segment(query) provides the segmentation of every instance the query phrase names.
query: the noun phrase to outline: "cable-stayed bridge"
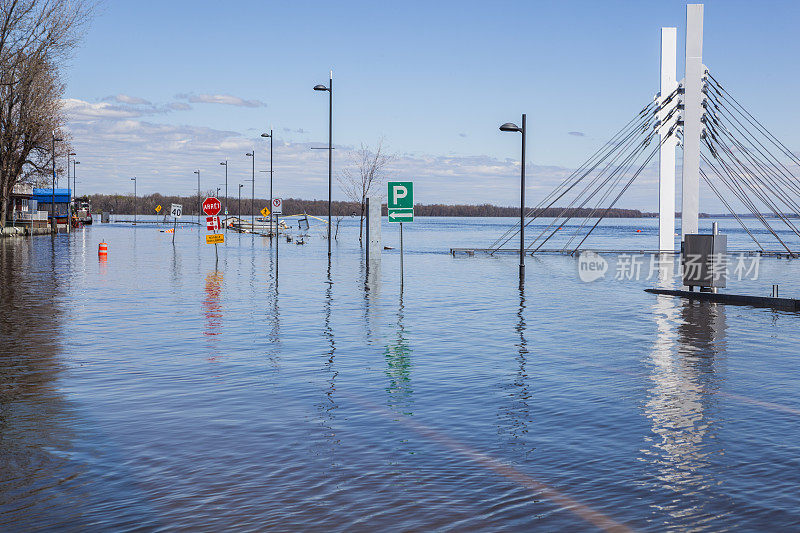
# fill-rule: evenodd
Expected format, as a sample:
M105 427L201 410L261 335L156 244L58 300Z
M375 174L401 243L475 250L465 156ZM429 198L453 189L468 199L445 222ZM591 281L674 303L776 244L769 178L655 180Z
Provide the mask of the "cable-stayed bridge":
M661 90L626 124L560 184L526 212L524 223L526 230L525 249L527 253L557 252L575 254L591 245L592 235L640 176L657 158L659 173L659 237L649 251L676 254L676 150L680 147L683 153L681 188L681 243L685 235L698 233L701 179L752 240L757 253L800 257L800 159L745 107L731 93L702 62L703 24L703 4L688 4L687 9L685 76L677 80L677 28L661 28ZM520 250L505 248L518 238L520 227L514 225L483 250L490 253ZM558 216L545 219L542 214L557 207Z

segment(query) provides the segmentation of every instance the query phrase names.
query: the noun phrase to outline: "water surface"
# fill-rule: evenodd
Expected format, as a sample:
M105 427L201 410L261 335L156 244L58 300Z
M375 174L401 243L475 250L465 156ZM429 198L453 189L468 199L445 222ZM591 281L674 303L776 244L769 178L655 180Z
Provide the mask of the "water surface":
M487 246L513 219L420 219L405 226L405 277L401 289L398 250L384 251L381 269L367 275L354 221L344 220L329 266L320 227L312 228L306 245L280 242L275 280L276 252L268 239L230 233L216 257L198 229L178 228L175 241L155 225L100 224L65 236L0 240L0 325L4 347L0 357L0 528L8 530L242 529L317 530L589 530L621 524L635 530L797 529L800 525L800 382L797 371L799 315L792 313L682 301L643 293L655 281L614 279L615 257L605 279L583 284L574 257L554 255L529 258L521 288L514 256L451 257L450 246ZM764 260L757 280L736 282L740 291L768 295L773 282L781 285L782 296L799 296L798 261ZM652 249L657 220L626 220L598 231L597 242ZM398 226L384 225L384 243L397 247ZM733 248L747 241L725 220ZM97 259L98 241L108 241L108 261Z

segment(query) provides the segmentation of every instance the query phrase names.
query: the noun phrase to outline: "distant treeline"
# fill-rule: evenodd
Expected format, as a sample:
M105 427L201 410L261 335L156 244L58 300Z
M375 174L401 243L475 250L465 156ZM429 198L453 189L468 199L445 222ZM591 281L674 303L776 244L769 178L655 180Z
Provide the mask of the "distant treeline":
M201 200L196 196L185 197L156 194L139 196L135 201L133 195L103 195L97 194L89 196L92 206L92 211L96 213L106 211L117 214L133 214L135 209L138 214L155 214L155 208L159 205L168 211L171 203L182 204L184 214L197 215ZM445 217L519 217L519 207L504 207L487 204L475 205L416 204L414 216ZM284 198L283 214L305 213L318 216L327 215L327 200L308 200ZM333 216L343 216L358 215L360 208L358 203L335 201L331 203ZM250 199L241 198L241 216L258 215L261 209L268 205L268 199L256 199L251 203ZM604 216L612 218L639 218L654 217L658 214L632 209L612 209ZM228 212L234 216L239 215L239 204L238 197L231 197L228 201ZM584 217L591 215L593 209L571 209L566 212L567 216ZM539 216L551 217L562 214L563 208L555 207L538 212ZM383 205L383 214L387 215L387 207ZM600 210L593 215L598 216L604 212ZM224 198L220 198L224 208L225 202Z

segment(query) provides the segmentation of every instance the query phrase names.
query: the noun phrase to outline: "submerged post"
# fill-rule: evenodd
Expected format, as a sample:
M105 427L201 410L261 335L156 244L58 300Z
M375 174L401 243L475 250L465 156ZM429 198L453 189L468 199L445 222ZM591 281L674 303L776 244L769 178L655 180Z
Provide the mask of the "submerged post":
M661 71L659 104L663 107L658 113L658 118L661 122L659 133L661 142L659 152L659 251L664 252L674 252L676 190L675 183L676 174L675 169L677 138L674 134L665 139L677 118L677 113L673 113L673 118L666 120L670 111L678 102L677 95L673 95L678 85L676 80L677 58L677 29L673 27L663 27L661 31ZM672 96L670 104L664 104Z
M367 198L367 271L371 272L376 270L380 267L382 246L381 233L381 200L379 196L372 196Z
M696 234L698 230L699 202L699 181L700 145L702 126L701 120L703 112L702 105L702 94L704 71L702 60L703 36L703 4L688 4L686 14L686 56L685 63L684 100L683 157L681 234L682 242L687 234Z

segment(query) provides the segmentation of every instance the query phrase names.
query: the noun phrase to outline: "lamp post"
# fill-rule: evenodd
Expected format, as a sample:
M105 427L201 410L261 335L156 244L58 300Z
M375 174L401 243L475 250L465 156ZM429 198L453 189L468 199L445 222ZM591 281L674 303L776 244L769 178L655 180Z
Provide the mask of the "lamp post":
M272 223L274 215L272 212L273 190L273 130L271 129L269 133L262 133L261 137L270 139L270 168L269 172L270 176L270 185L269 189L270 193L270 233L272 233L273 226ZM272 240L270 238L270 244L272 244Z
M133 177L129 179L134 182L134 225L136 225L137 221L137 214L138 210L137 201L137 193L136 189L137 183L137 177Z
M500 130L506 132L520 132L522 137L521 146L521 170L520 193L520 245L519 258L520 262L519 266L520 280L524 279L524 268L525 248L524 231L525 187L525 160L526 138L526 114L522 114L522 126L519 127L512 123L506 123L500 126Z
M71 210L72 198L72 189L70 185L70 157L77 154L68 150L67 157L67 183L69 191L69 203L70 203L68 211Z
M57 228L55 206L55 198L56 176L56 162L55 143L63 139L56 139L55 131L52 132L52 169L53 173L52 182L51 214L51 231L54 235L57 231Z
M225 200L226 198L225 205L225 217L226 221L225 230L227 233L227 227L228 205L227 203L228 199L228 163L227 158L224 162L220 162L220 166L221 165L225 166Z
M200 222L201 203L202 203L200 195L200 170L198 169L193 172L197 175L198 184L197 182L197 190L198 204L197 217L198 225Z
M238 213L239 225L241 229L241 190L243 186L243 184L239 184L238 189Z
M329 92L329 141L328 152L329 156L328 181L328 236L328 256L331 257L331 215L332 193L332 97L333 93L332 84L332 71L331 69L330 74L329 87L320 84L313 87L314 91L325 91Z
M81 163L78 161L73 160L73 175L72 173L73 181L73 186L72 190L75 197L77 198L76 183L77 183L76 176L76 165Z
M252 158L252 169L251 192L251 232L254 232L254 186L255 180L254 176L255 170L254 171L255 163L254 150L253 150L245 155Z

